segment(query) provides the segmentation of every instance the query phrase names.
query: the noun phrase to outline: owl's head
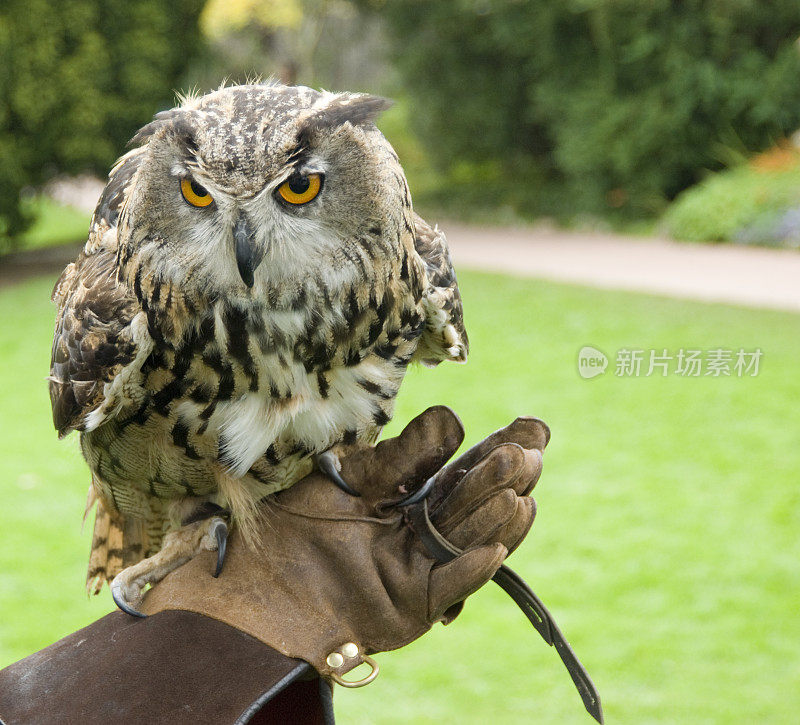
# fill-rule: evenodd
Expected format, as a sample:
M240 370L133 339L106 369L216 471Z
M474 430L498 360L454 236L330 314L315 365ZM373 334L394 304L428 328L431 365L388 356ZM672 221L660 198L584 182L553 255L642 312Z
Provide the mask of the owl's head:
M265 293L275 283L309 275L346 273L351 245L378 244L398 237L398 231L409 224L411 209L406 181L393 150L372 121L388 104L387 100L363 94L337 94L272 84L230 86L201 97L188 99L176 108L159 114L132 141L141 156L120 217L118 236L122 275L131 258L152 274L207 296L246 297Z

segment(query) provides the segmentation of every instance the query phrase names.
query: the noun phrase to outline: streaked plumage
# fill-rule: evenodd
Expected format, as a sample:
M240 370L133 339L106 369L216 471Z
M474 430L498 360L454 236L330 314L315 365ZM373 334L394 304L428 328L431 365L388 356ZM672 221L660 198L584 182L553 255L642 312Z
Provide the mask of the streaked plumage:
M118 161L95 211L86 247L76 262L66 268L52 294L58 308L49 384L55 425L61 436L78 429L99 505L88 580L96 584L159 549L163 534L209 501L230 509L244 523L255 501L298 480L312 468L311 455L364 440L373 441L391 416L395 397L410 362L465 361L468 347L458 290L444 235L414 214L405 178L395 153L371 121L386 103L375 97L266 84L225 88L159 115L134 137L135 148ZM322 173L325 182L317 198L297 208L282 203L274 191L293 174ZM256 259L252 288L245 284L233 236L246 218ZM180 197L180 178L190 178L214 196L209 208L194 208Z

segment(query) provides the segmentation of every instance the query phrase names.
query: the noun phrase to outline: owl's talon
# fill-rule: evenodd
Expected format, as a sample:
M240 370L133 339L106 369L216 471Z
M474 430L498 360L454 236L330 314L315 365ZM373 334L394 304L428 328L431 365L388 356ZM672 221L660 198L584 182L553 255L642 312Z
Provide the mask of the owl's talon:
M406 496L395 504L393 505L396 507L406 507L418 503L424 499L427 498L431 491L435 482L435 476L432 476L416 491Z
M124 612L132 616L140 618L146 618L147 616L130 605L124 595L122 585L120 582L114 581L111 585L111 592L112 598L117 607Z
M222 571L225 559L228 532L228 528L225 522L221 519L216 519L212 525L211 533L217 541L217 558L216 569L213 575L214 578L218 578Z
M228 528L224 520L217 516L188 524L166 535L161 550L155 554L120 572L111 583L112 598L117 606L123 611L132 616L143 617L147 616L136 609L130 602L141 600L145 589L148 585L155 585L171 572L184 564L202 551L218 551L217 563L215 577L221 572L225 556Z
M361 494L351 488L343 478L339 472L341 466L337 456L330 450L315 456L315 462L318 468L331 479L333 483L343 491L348 494L355 497L360 497Z

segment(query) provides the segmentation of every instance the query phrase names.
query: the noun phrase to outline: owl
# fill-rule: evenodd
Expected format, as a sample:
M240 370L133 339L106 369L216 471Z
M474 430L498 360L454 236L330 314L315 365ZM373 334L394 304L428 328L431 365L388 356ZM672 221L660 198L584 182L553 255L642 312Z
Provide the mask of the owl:
M373 122L389 102L367 94L334 93L268 83L225 87L202 97L184 97L176 108L158 114L131 139L132 149L117 161L96 207L84 251L62 274L53 291L57 311L49 386L55 428L62 437L76 429L92 476L87 511L97 502L87 587L95 593L108 580L118 604L130 610L143 589L203 549L218 549L221 567L228 524L239 526L247 541L256 538L256 503L293 483L317 466L343 487L337 458L352 445L373 442L391 417L396 395L411 362L466 361L468 346L459 291L444 235L414 213L408 186L396 153Z

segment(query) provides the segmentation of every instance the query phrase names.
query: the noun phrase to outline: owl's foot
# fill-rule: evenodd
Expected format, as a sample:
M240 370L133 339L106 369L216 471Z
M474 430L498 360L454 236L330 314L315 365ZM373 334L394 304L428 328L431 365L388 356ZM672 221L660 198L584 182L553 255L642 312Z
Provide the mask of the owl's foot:
M359 497L359 493L350 487L340 474L341 464L336 454L331 449L319 454L314 455L314 461L319 470L328 476L337 487L352 496Z
M223 568L227 538L227 526L224 520L216 517L189 524L166 535L161 550L156 554L125 569L116 576L111 584L112 597L116 605L123 611L133 616L140 617L146 616L135 608L148 584L154 584L201 552L214 550L218 551L216 570L213 576L218 577Z

